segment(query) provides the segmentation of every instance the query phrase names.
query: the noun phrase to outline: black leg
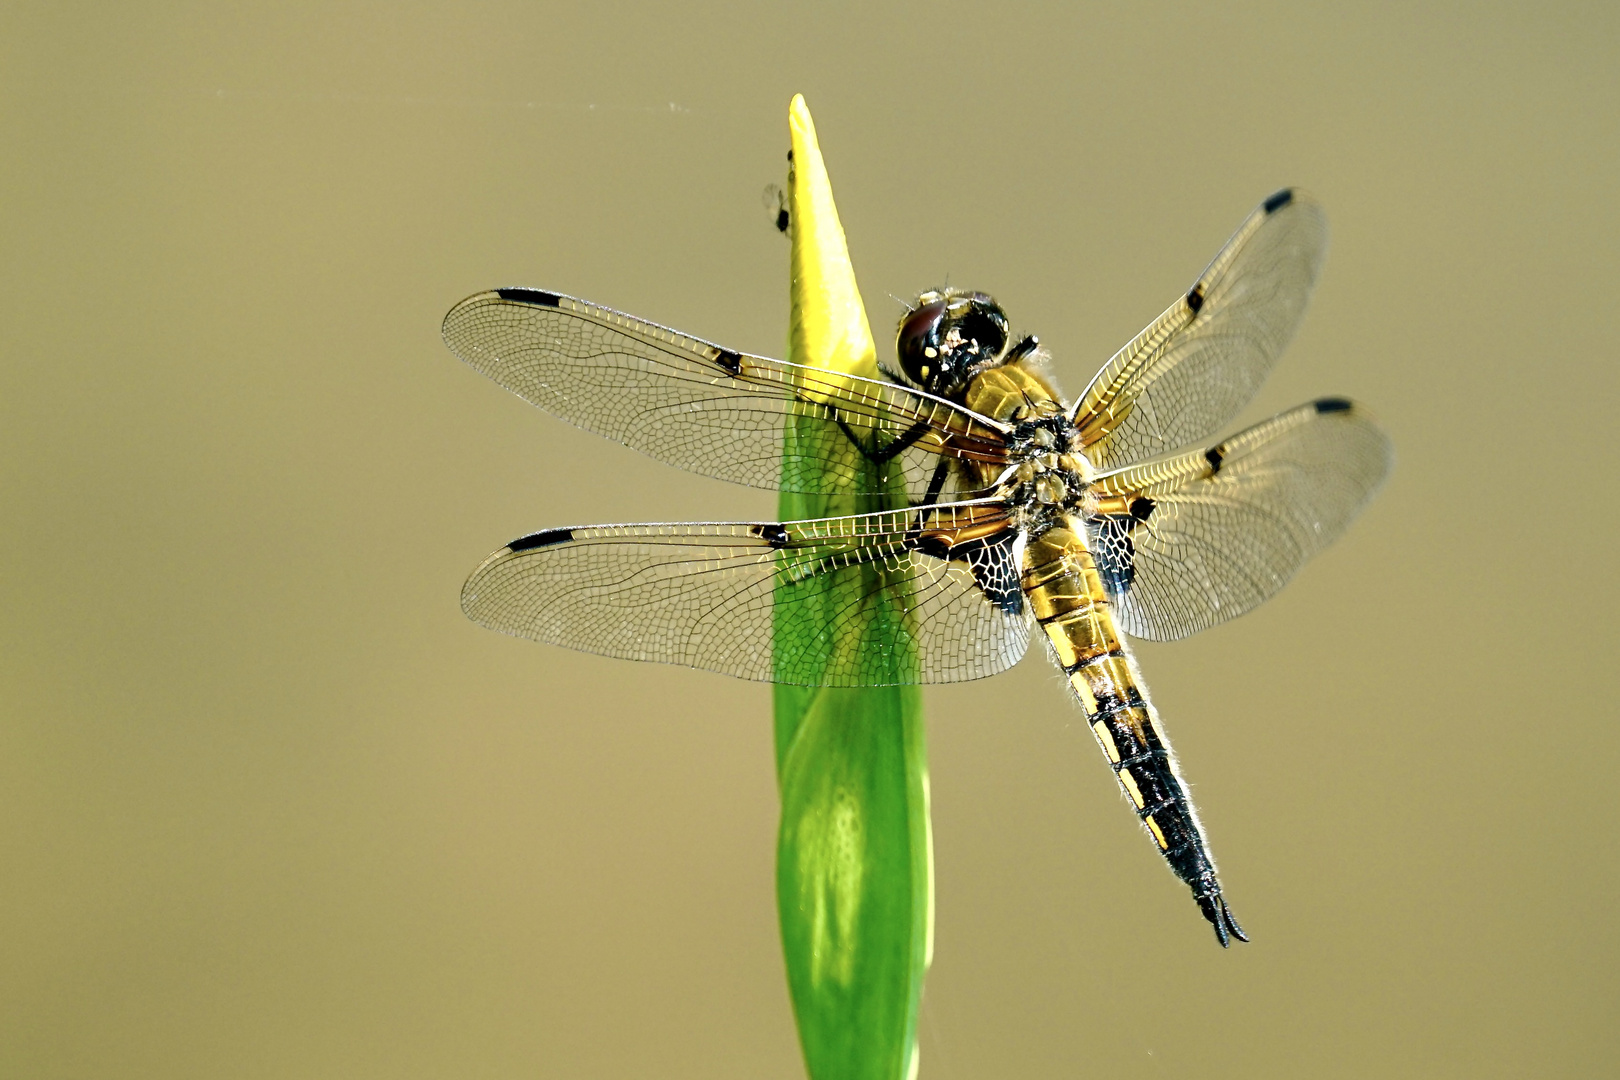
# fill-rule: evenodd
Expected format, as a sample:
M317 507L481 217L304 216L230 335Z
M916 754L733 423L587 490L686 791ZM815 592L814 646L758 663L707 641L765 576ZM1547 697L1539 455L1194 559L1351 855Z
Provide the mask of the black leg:
M908 531L907 538L913 543L920 536L924 520L928 510L936 504L949 473L949 460L941 458L937 463L924 496L920 502L911 505L918 511L914 522Z
M948 459L941 458L937 463L923 498L920 502L911 504L915 507L925 509L932 506L937 502L949 473L950 463Z
M925 420L919 420L909 429L898 438L880 450L867 450L850 428L842 419L835 416L834 420L846 436L862 455L875 464L883 464L897 456L931 430L931 424Z

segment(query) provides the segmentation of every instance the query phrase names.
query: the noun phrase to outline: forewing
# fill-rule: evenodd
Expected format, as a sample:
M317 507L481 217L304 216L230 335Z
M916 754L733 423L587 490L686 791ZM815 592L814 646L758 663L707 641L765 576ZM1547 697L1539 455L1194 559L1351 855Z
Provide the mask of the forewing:
M1309 558L1340 535L1385 479L1393 460L1387 436L1345 399L1323 399L1288 411L1209 448L1099 476L1096 486L1101 513L1088 521L1091 545L1121 627L1131 635L1160 641L1180 638L1246 612L1279 590Z
M574 424L683 469L757 487L808 493L890 493L895 476L902 478L914 502L922 498L940 456L999 465L1007 459L1000 426L952 403L888 382L855 377L741 353L571 297L529 289L502 289L474 295L453 307L443 323L443 339L458 357L526 400ZM825 426L829 438L799 440L820 450L793 455L790 472L784 475L783 430L790 416Z
M754 680L844 686L971 680L999 672L1016 662L1026 649L1029 620L1018 592L1012 530L1002 503L980 503L786 523L644 524L549 530L521 539L494 554L471 575L462 592L463 611L481 625L519 636L610 656L685 665Z
M1249 402L1296 331L1325 256L1328 229L1320 205L1300 191L1284 189L1267 199L1242 225L1192 287L1105 365L1075 405L1074 417L1089 459L1100 468L1118 467L1175 450L1213 435Z

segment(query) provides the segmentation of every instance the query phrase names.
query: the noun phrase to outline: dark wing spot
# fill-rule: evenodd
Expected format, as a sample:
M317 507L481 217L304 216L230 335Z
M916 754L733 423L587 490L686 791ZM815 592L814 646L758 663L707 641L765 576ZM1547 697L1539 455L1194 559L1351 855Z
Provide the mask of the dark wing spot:
M1022 612L1023 598L1018 565L1013 557L1013 545L1020 533L1017 529L1007 528L998 533L960 546L955 553L960 557L965 557L975 582L990 603L1009 615Z
M566 528L554 528L534 533L514 541L507 545L512 552L519 552L571 542L573 538L573 530Z
M791 537L784 525L775 523L753 525L750 530L753 534L761 538L770 546L775 549L783 549L789 544Z
M938 534L923 535L912 541L912 548L920 554L939 559L966 563L977 585L988 601L1004 612L1015 615L1022 611L1023 597L1017 564L1013 557L1013 545L1019 533L1016 529L1009 527L996 534L953 545L943 536Z
M1109 594L1116 597L1130 590L1135 578L1135 549L1133 532L1156 512L1156 502L1151 498L1140 496L1131 500L1127 514L1101 516L1087 519L1093 539L1092 552L1099 576Z
M1341 398L1323 398L1314 402L1315 411L1319 414L1350 412L1353 408L1353 403L1347 399Z
M728 350L720 350L714 359L717 364L734 377L740 376L742 368L741 354Z
M1097 533L1099 541L1092 553L1099 575L1106 590L1112 596L1119 596L1128 591L1134 581L1135 571L1135 556L1134 543L1130 535L1130 525L1122 524L1129 519L1111 518Z
M1202 308L1204 301L1203 285L1201 283L1196 285L1187 293L1186 298L1187 303L1191 311L1196 315Z
M504 300L538 306L555 307L559 306L560 295L540 290L528 288L502 288L497 290L497 294Z
M1222 448L1217 446L1213 447L1206 451L1204 457L1209 464L1211 471L1210 475L1213 476L1219 473L1224 459L1224 454Z
M1263 209L1267 214L1271 214L1290 204L1294 194L1292 189L1282 189L1267 198L1263 204Z
M789 229L791 220L789 212L785 207L781 207L778 211L775 221L776 228L783 233L787 233Z

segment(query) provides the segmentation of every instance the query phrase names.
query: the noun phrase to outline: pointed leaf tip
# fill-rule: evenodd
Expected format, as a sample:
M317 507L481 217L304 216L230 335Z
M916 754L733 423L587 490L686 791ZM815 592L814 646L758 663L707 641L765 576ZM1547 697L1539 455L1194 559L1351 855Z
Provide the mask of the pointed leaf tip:
M793 222L791 300L794 362L870 378L877 376L874 341L856 280L812 118L802 95L795 95L790 104L789 121L792 155L789 190L790 211Z
M932 947L933 885L926 758L919 687L910 684L867 687L775 686L775 724L782 811L778 851L778 908L790 991L808 1072L814 1080L916 1080L916 1025L923 979ZM792 250L790 358L798 364L876 378L875 350L808 108L802 96L794 96L789 115L794 160L789 179ZM807 632L802 620L778 621L773 642L780 655L830 655L830 649L874 647L911 671L916 659L902 654L911 583L901 574L875 593L870 577L887 573L869 566L845 566L827 573L826 611L860 606L866 613L858 626L835 623ZM877 510L868 492L887 488L884 506L907 506L899 475L878 482L879 467L846 434L813 415L796 415L784 427L784 468L800 476L809 463L861 481L825 494L781 493L783 521Z

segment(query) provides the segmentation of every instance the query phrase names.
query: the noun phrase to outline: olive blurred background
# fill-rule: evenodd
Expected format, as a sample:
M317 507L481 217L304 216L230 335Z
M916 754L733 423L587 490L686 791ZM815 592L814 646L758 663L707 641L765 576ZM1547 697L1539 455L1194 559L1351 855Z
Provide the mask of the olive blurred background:
M12 4L0 11L0 959L0 1075L22 1077L800 1076L772 902L776 810L768 687L509 640L466 622L456 606L460 582L489 550L538 527L608 521L771 517L775 496L685 475L549 418L462 366L439 342L438 321L457 299L502 283L566 290L742 349L780 355L787 328L786 248L760 198L784 173L789 95L808 95L883 354L902 298L942 281L989 290L1053 351L1069 392L1188 284L1257 201L1286 183L1310 188L1330 209L1333 249L1304 329L1245 421L1324 393L1358 397L1388 426L1399 456L1393 480L1348 535L1262 610L1188 641L1139 651L1253 943L1224 952L1134 822L1053 667L1039 655L1002 677L927 693L937 854L937 953L920 1020L923 1076L1589 1076L1617 1068L1615 789L1616 257L1620 249L1620 18L1611 4L1288 4L1211 5L154 5Z

